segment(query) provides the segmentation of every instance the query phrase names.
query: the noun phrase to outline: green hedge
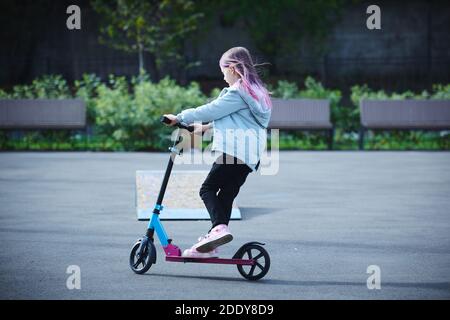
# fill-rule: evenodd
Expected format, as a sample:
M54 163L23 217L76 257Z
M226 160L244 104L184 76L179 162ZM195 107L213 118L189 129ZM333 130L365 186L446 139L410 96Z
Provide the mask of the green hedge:
M82 134L73 135L69 132L49 130L38 132L27 133L19 140L8 139L3 131L0 136L0 144L2 149L78 150L86 148L93 150L112 150L116 151L131 150L161 150L166 148L167 144L166 138L170 133L171 129L160 124L159 119L163 113L177 113L184 108L198 106L207 102L209 98L201 92L199 85L193 81L186 87L178 86L173 79L165 78L157 83L150 82L146 75L137 78L133 78L129 81L124 77L118 77L111 75L106 83L102 83L98 77L92 74L86 74L79 80L75 81L72 93L64 79L58 75L45 76L35 80L29 85L15 86L10 93L0 90L0 98L66 98L77 97L82 99L86 102L88 123L94 128L94 135L87 144Z
M88 123L95 131L87 142L83 132L75 134L71 132L50 130L25 133L20 139L9 139L5 133L0 131L0 148L4 150L20 150L24 149L41 150L165 150L171 129L159 124L159 116L165 113L176 113L185 108L198 106L217 96L221 89L215 88L209 96L202 93L198 84L193 82L184 88L167 77L156 83L151 82L146 75L130 79L111 75L106 82L102 82L95 74L86 74L79 80L75 81L72 87L59 75L47 75L34 80L31 84L14 86L9 92L0 89L0 98L48 98L57 99L78 97L86 101ZM324 98L330 100L331 112L331 119L335 126L335 148L343 150L357 149L359 121L359 101L364 98L383 99L450 99L450 85L434 85L432 91L393 93L372 90L366 85L352 87L349 102L344 106L341 91L327 88L311 77L307 77L300 88L295 82L279 81L269 88L275 97L286 98ZM380 133L369 132L366 149L450 149L450 137L447 132L392 131ZM318 150L327 148L327 139L325 133L307 132L281 132L280 149L314 149Z
M433 85L431 92L425 91L418 93L408 91L401 93L371 90L367 85L356 85L351 88L350 99L351 103L345 106L342 102L342 93L338 90L324 88L322 84L308 76L304 83L302 90L294 83L286 81L278 81L275 87L270 87L274 97L283 98L322 98L330 100L331 120L335 127L335 149L347 150L358 148L358 132L360 123L359 102L363 99L450 99L450 84L445 85L439 84ZM385 132L370 132L366 141L366 149L374 149L378 150L387 149L403 150L422 149L433 149L450 150L450 136L448 132L412 131L402 131L394 130ZM325 134L299 132L297 133L281 133L280 148L285 149L327 149Z

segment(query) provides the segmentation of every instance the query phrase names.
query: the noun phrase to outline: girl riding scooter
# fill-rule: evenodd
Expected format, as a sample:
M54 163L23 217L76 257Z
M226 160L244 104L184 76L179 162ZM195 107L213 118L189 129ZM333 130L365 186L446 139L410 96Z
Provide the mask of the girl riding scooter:
M220 154L214 163L200 190L200 195L210 215L212 226L207 234L199 238L197 243L182 253L184 257L202 258L217 257L217 247L230 242L233 238L228 226L231 214L233 201L237 196L249 173L258 169L260 157L266 146L267 135L266 130L270 119L272 106L268 91L259 76L248 50L242 47L234 47L225 52L221 58L219 64L225 80L230 86L223 89L217 99L207 104L194 108L186 109L177 115L165 114L166 118L170 119L170 125L181 123L188 125L193 124L196 131L203 131L213 128L214 132L212 150ZM202 122L209 123L202 126Z

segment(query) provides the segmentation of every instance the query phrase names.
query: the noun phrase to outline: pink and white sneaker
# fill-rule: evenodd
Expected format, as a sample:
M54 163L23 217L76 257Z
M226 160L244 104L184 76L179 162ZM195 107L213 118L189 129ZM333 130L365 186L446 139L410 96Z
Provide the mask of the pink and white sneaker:
M198 258L217 258L218 256L218 251L219 250L215 249L209 252L204 253L198 252L195 248L185 249L182 255L183 257Z
M217 247L232 241L233 237L229 230L228 226L224 224L220 224L215 227L207 234L203 237L200 238L198 243L191 248L201 253L207 253L212 251L216 249Z

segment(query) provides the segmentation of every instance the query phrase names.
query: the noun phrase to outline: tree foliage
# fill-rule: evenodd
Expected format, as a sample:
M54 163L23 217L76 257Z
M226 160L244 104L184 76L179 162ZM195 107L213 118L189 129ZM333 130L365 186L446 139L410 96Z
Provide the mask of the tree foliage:
M144 52L148 53L150 61L156 72L164 62L176 62L183 59L183 43L185 36L197 29L197 24L203 14L195 11L194 1L184 0L164 0L160 1L144 0L119 0L115 1L103 0L95 0L91 2L94 10L101 15L100 41L116 49L138 54L140 72L147 71L144 62Z
M239 20L243 21L256 47L270 59L274 69L276 69L276 58L283 54L289 54L300 47L302 39L308 41L308 46L316 48L319 53L324 51L323 43L329 32L338 19L344 7L351 0L271 0L260 2L245 0L220 0L215 2L214 10L220 13L222 21L225 25L232 25ZM208 1L204 1L204 6L208 6Z

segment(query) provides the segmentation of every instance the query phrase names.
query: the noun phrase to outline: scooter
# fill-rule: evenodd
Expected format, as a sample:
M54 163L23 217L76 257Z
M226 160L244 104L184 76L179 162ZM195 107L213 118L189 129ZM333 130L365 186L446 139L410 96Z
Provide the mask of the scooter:
M262 247L264 243L254 241L246 243L239 248L232 258L203 258L183 257L180 248L173 244L173 240L169 238L160 220L160 215L163 209L162 204L167 185L169 180L176 155L180 155L182 150L177 149L177 145L181 140L181 128L193 132L193 126L188 126L182 123L175 124L179 129L175 140L173 146L169 148L170 152L170 158L164 176L156 204L151 216L146 233L142 238L138 239L131 249L129 260L129 264L133 272L137 274L143 274L147 272L152 265L156 263L156 249L154 243L154 237L155 231L165 252L165 260L169 262L200 263L236 265L239 272L245 279L255 281L263 278L269 270L270 266L270 257L267 251ZM170 119L162 116L160 121L170 125Z

